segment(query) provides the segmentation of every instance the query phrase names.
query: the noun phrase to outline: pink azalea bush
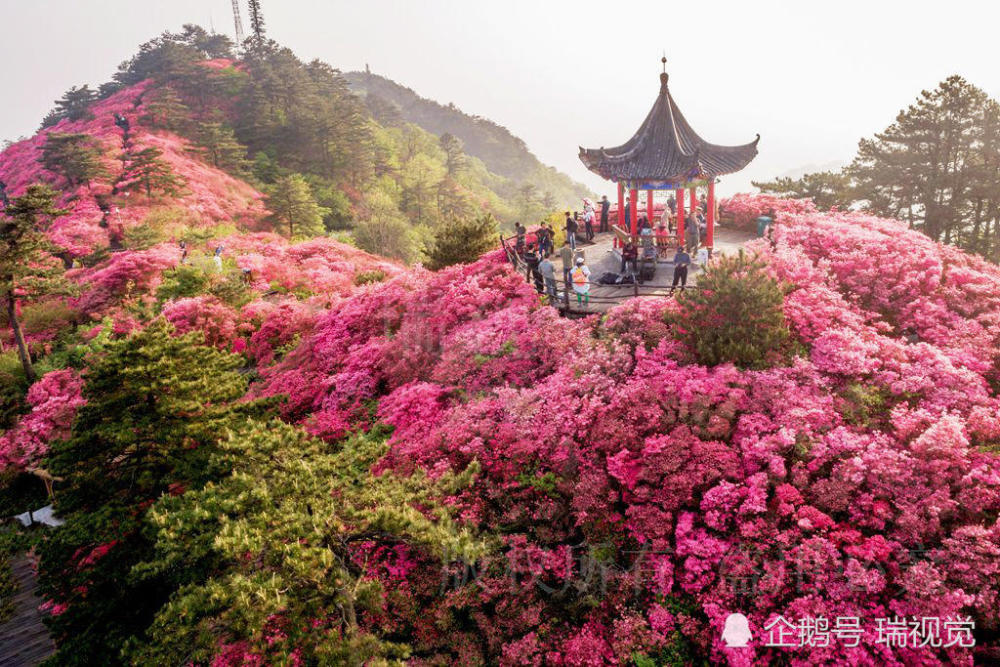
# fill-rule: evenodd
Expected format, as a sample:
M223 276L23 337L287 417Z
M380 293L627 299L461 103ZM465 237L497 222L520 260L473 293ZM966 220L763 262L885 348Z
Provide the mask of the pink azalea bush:
M875 618L972 617L985 638L1000 628L1000 524L1000 425L997 399L1000 269L928 240L897 223L849 213L821 214L799 203L784 203L773 241L750 244L786 288L785 316L801 351L788 365L757 371L693 365L663 320L671 302L628 301L597 322L560 320L493 252L476 264L431 274L414 270L339 302L319 318L301 346L265 372L256 394L286 394L285 416L332 440L375 417L393 427L390 451L375 469L460 471L475 460L481 472L474 486L445 499L479 532L501 531L499 549L475 565L478 576L442 593L440 563L412 552L404 591L386 595L382 611L365 619L372 631L387 627L418 640L428 663L497 655L503 664L595 664L690 654L732 664L760 663L945 664L985 660L996 647L890 647L876 640ZM763 646L764 627L775 619L860 617L867 632L861 644L783 649ZM728 649L721 640L725 619L734 610L746 614L757 641L750 648ZM371 575L398 592L400 575L389 556ZM449 577L463 567L446 561Z
M237 323L238 313L214 296L200 296L175 300L165 305L162 311L163 316L172 324L179 335L199 330L204 335L206 344L226 349L231 348L237 332Z
M77 411L86 402L82 397L83 380L73 370L60 370L48 373L30 387L27 396L27 402L31 409L13 428L0 436L0 470L11 468L24 469L36 466L48 451L51 442L69 437L72 423Z
M780 214L806 214L815 213L817 209L810 199L786 199L768 194L754 194L740 193L731 197L720 200L720 208L724 218L731 217L736 226L746 228L753 227L757 218L771 211Z

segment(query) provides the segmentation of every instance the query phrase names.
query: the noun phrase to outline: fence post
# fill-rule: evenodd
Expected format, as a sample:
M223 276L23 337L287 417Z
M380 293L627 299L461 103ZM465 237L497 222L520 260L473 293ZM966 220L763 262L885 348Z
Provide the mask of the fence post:
M564 294L564 303L566 311L570 310L569 288L569 284L564 280L563 288Z

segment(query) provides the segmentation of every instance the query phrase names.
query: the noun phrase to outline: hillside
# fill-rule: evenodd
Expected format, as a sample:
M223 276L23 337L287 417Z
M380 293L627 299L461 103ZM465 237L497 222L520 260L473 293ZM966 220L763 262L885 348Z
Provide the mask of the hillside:
M200 223L226 221L300 238L329 234L407 263L425 260L435 236L455 221L491 216L502 225L539 220L577 196L566 188L557 198L547 186L569 183L529 158L525 172L495 173L452 136L438 137L413 123L380 121L351 91L338 71L321 62L303 63L288 49L269 41L239 54L227 39L187 25L182 33L167 33L147 43L96 91L84 87L70 89L44 121L42 134L12 147L0 163L0 178L6 171L9 190L16 193L38 175L65 193L83 197L72 223L74 234L86 234L80 218L86 205L92 217L99 214L80 186L95 189L99 200L120 185L135 185L135 178L125 173L132 163L118 160L127 149L112 114L124 114L141 138L141 150L162 151L167 170L145 164L166 187L156 188L170 197L177 189L179 204ZM227 195L214 199L203 195L206 179L194 171L209 166L229 176L232 185L217 184ZM126 227L145 218L147 207L118 197L114 219ZM38 162L65 162L67 153L74 158L68 170L92 169L85 180L70 174L39 173ZM202 208L235 199L256 200L254 216L235 210L214 211ZM44 144L52 134L70 135L46 157ZM98 146L102 168L88 163L87 151ZM262 205L264 197L275 198L267 216Z
M480 159L490 171L520 183L532 183L541 195L550 194L557 207L577 204L582 197L593 197L586 187L552 168L544 165L534 156L524 142L502 126L482 117L467 114L451 104L446 106L420 96L416 92L385 77L369 72L347 72L343 74L352 89L365 97L368 106L376 117L389 123L403 121L415 124L438 136L450 134L461 140L469 154Z

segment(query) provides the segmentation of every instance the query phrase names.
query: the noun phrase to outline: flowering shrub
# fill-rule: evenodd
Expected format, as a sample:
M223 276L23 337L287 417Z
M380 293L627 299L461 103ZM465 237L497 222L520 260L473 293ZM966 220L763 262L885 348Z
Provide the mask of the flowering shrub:
M180 299L166 304L162 312L164 316L174 327L177 334L182 335L194 330L200 331L204 334L206 343L223 349L231 347L236 334L237 324L237 313L214 296L200 296Z
M0 470L12 467L24 469L37 465L48 450L51 441L68 437L76 412L85 402L81 394L83 383L79 376L71 370L60 370L48 373L31 386L26 399L32 411L22 417L15 427L0 436Z
M407 567L403 586L391 560L371 571L396 593L383 596L384 611L368 622L418 639L428 660L450 661L497 656L506 664L628 662L640 654L655 663L686 655L741 665L790 657L796 662L911 663L969 662L975 651L958 647L890 647L869 636L856 648L836 644L787 650L763 646L764 626L776 618L833 617L970 616L989 633L998 627L1000 472L996 385L1000 270L907 231L897 223L849 213L820 214L799 203L781 203L774 241L753 244L768 272L788 286L781 307L799 353L788 361L762 371L693 364L664 321L672 303L635 300L612 310L600 324L557 319L494 258L432 277L414 271L339 303L318 319L313 335L266 374L258 393L288 393L286 416L331 439L375 417L394 427L390 450L376 469L460 471L474 460L483 470L475 485L448 498L468 524L483 532L502 526L502 546L475 567L480 576L441 593L439 564L420 559ZM734 610L746 614L757 641L750 649L728 649L720 642L725 618ZM472 620L472 631L447 624L457 613Z
M818 210L810 199L785 199L769 194L752 194L740 193L720 201L720 207L724 218L731 218L736 226L746 228L754 227L756 219L771 210L778 214L812 214Z

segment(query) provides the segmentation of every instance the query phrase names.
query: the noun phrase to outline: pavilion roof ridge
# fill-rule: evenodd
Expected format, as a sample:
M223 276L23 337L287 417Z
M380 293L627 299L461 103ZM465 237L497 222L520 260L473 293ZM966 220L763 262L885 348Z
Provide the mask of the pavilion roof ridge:
M741 170L756 156L760 135L751 143L735 146L718 145L706 141L691 127L673 98L668 85L668 74L660 74L661 85L657 99L636 133L626 143L611 148L587 149L580 146L580 158L589 169L607 179L617 181L686 182L696 178L712 178Z

